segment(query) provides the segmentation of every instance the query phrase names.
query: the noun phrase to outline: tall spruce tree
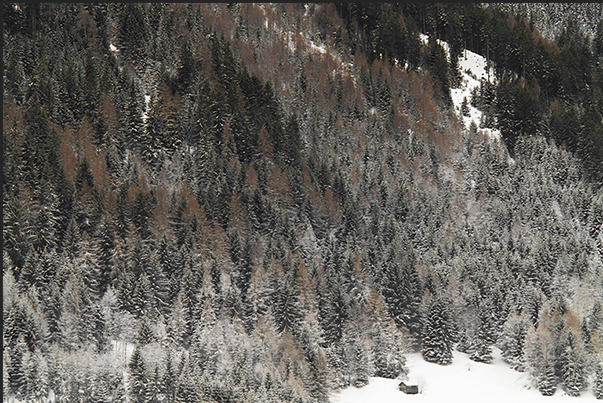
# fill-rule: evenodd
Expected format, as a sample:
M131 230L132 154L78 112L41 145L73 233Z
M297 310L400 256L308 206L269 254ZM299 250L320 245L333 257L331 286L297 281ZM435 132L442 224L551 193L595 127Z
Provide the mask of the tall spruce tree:
M407 330L413 338L416 347L420 344L422 330L420 312L420 285L413 252L408 253L401 260L394 250L391 248L384 262L384 272L382 292L383 298L390 314L394 320L398 328Z
M426 361L436 363L442 365L448 365L452 363L453 331L453 327L450 306L450 302L444 297L434 297L428 304L424 321L422 345L422 356Z
M148 381L148 377L146 372L145 365L140 349L136 346L128 363L129 385L129 395L132 401L136 403L141 403L145 402L146 390Z
M596 366L595 373L595 378L593 388L594 393L596 398L600 400L603 400L603 362L599 362Z

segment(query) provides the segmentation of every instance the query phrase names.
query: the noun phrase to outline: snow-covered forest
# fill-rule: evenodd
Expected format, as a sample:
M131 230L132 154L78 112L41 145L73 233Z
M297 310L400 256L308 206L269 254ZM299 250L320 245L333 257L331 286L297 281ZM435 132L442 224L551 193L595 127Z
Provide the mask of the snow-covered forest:
M603 396L603 21L596 4L576 11L588 24L565 23L560 31L550 30L545 21L558 21L559 13L532 22L528 7L479 4L314 4L6 3L3 14L3 402L336 402L340 392L414 377L411 370L428 364L450 369L461 356L477 366L506 364L540 395Z

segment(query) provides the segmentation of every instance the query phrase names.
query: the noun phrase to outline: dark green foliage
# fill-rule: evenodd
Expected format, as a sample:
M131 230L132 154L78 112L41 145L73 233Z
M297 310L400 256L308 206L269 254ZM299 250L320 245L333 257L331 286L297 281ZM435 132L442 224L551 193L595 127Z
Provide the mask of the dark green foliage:
M119 39L127 55L134 60L142 58L145 53L148 37L148 30L141 4L133 3L124 4L119 7L123 7L119 15Z
M473 347L473 351L470 357L473 361L488 363L492 360L492 348L496 341L495 316L491 304L484 302L478 307L478 314L479 324Z
M524 348L526 340L526 336L530 325L529 319L525 313L520 314L512 313L508 318L503 327L499 345L503 357L513 369L520 371L525 371L525 357Z
M129 394L133 402L139 403L144 402L147 390L148 376L145 368L145 364L139 348L137 346L132 354L128 363L129 385Z
M555 392L557 388L557 378L555 374L554 363L550 361L546 361L543 368L543 371L540 375L537 381L538 385L538 389L543 396L552 396Z
M599 362L596 366L594 386L593 386L595 397L600 400L603 399L603 364Z
M510 153L514 153L516 144L518 139L525 136L537 135L539 131L538 118L539 120L538 104L536 99L524 88L520 87L517 83L503 79L497 88L496 109L497 124Z
M422 356L427 361L436 363L442 365L448 365L452 363L453 331L453 326L450 308L450 302L443 298L433 298L429 303L425 314L423 331L422 346Z
M384 264L384 270L382 295L387 306L390 314L399 328L408 330L415 340L416 346L420 344L422 329L420 310L420 298L421 288L415 266L416 263L412 252L408 253L400 259L394 250L390 250Z
M427 64L436 82L440 87L445 100L449 103L451 103L450 94L450 87L449 66L445 50L436 40L435 36L431 35L428 42L428 52Z
M299 299L294 288L289 285L287 281L282 281L277 285L273 299L272 311L278 332L282 333L286 330L293 334L297 332L303 318L303 314L299 305Z
M154 340L154 336L146 320L142 320L140 328L138 334L137 341L139 346L143 347L148 344L153 342Z
M581 391L586 387L586 371L582 347L582 341L578 339L574 332L568 332L561 342L561 346L562 352L559 358L561 363L561 378L564 391L571 396L579 396Z
M12 304L3 308L3 332L6 344L9 347L14 347L19 343L25 343L25 345L30 351L34 351L39 339L39 332L35 325L34 321L24 308L18 305Z
M27 348L22 337L17 342L14 347L9 350L7 366L6 370L8 374L8 393L19 398L25 397L27 384L27 380L25 374L25 366L27 365L26 361L28 354Z
M325 346L340 341L343 335L344 326L348 318L348 303L345 293L339 285L335 284L328 288L321 288L318 295L319 299L319 318L321 327L323 331L322 340L323 338Z
M406 33L400 23L398 14L391 9L381 13L379 20L375 29L374 39L375 43L374 48L377 55L383 54L382 55L391 59L406 60L406 46L405 41Z
M372 376L397 377L404 373L404 348L422 348L426 360L448 364L458 324L474 360L489 361L494 340L502 334L501 351L513 367L531 369L545 394L554 392L558 380L572 394L594 375L592 346L601 332L596 306L582 324L577 343L556 342L545 362L526 353L531 326L537 326L553 297L599 284L601 198L594 186L600 175L601 32L594 39L592 54L583 38L570 25L554 45L537 41L528 24L474 4L272 4L268 30L256 4L48 4L4 4L3 213L4 330L6 399L39 401L54 393L57 401L214 401L327 402L334 384L364 386ZM519 155L509 161L505 149L473 130L460 131L443 98L458 82L458 58L464 46L483 54L496 68L496 84L485 82L470 102L484 112L488 128L497 118L507 147ZM518 324L503 328L509 310L526 312ZM437 39L448 41L451 52L449 62ZM424 108L435 108L436 121L424 118ZM428 47L421 44L419 33L430 34ZM279 37L280 28L293 29L291 37ZM138 345L129 363L123 361L133 346ZM306 39L328 51L318 54ZM555 140L554 144L532 135L540 133ZM560 326L551 339L563 340Z

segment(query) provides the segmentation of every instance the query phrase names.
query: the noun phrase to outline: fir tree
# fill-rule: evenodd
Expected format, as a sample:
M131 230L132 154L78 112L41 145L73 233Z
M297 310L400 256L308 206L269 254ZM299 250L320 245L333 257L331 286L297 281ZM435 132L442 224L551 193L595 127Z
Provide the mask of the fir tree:
M433 362L442 365L447 365L452 363L452 350L453 328L449 302L443 297L435 297L429 303L424 322L422 346L422 355L425 360L429 362Z
M7 393L19 399L25 398L27 383L26 372L27 358L29 354L27 347L21 335L14 347L9 350L7 367L6 369L8 376L8 388Z
M561 362L561 379L565 392L571 396L579 396L581 391L585 387L586 381L586 371L581 344L582 342L577 334L571 331L566 334L562 343L562 353L560 358Z
M420 303L420 286L417 272L415 267L414 254L411 252L400 261L393 249L391 249L384 263L384 285L382 291L383 297L388 309L396 324L401 329L406 328L415 340L415 344L419 344L422 329L419 309Z
M294 288L285 280L278 285L274 296L272 310L278 332L282 333L286 330L294 334L297 332L301 320L303 319L302 312L299 305L299 298Z
M525 370L525 361L524 348L527 334L530 324L531 326L529 319L525 313L518 314L514 312L507 319L504 323L499 347L501 350L501 354L513 369L522 372Z
M470 355L470 359L479 362L489 363L492 359L492 347L495 343L494 326L494 321L493 314L488 303L481 303L478 311L479 319L479 326L475 338L472 355Z
M603 362L599 362L596 366L595 372L595 376L593 388L595 396L597 399L602 400L603 398Z
M154 341L154 337L153 333L149 327L147 320L142 319L137 339L138 343L138 345L142 347Z
M128 363L129 385L129 394L133 402L138 403L144 403L145 399L147 384L147 376L144 361L140 349L136 346Z
M348 319L348 301L343 291L339 285L333 285L330 290L323 289L319 293L319 320L323 333L322 337L326 346L342 339L345 324Z
M546 360L543 365L542 370L537 379L537 386L539 390L543 396L551 396L555 393L557 386L557 378L555 374L554 362L550 360Z

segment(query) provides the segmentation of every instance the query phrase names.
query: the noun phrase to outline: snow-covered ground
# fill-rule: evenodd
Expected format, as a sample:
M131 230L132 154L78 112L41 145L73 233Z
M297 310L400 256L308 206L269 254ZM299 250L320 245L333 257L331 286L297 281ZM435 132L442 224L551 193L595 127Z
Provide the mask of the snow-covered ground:
M560 387L553 396L547 397L541 395L539 391L531 386L529 375L512 370L502 359L499 350L494 349L494 359L491 364L478 363L470 360L467 354L454 351L454 363L446 367L424 361L419 352L407 355L407 364L409 371L407 384L419 385L419 395L407 395L397 389L400 380L371 377L369 384L362 388L349 387L331 396L330 403L384 403L415 402L436 403L446 402L481 403L505 403L540 402L545 403L595 401L595 396L590 388L582 393L580 398L567 396Z
M457 114L467 129L473 120L479 128L482 115L481 111L471 105L471 93L473 89L479 87L481 80L492 82L494 79L494 71L493 66L486 67L486 59L482 56L468 50L464 50L458 59L459 69L461 76L461 82L460 87L451 89L451 97ZM493 128L480 128L491 139L500 140L500 131ZM466 99L469 112L468 117L461 114L461 106L464 99ZM449 47L447 42L439 40L437 41L444 49L449 58ZM425 45L428 41L428 36L420 33L420 39Z

